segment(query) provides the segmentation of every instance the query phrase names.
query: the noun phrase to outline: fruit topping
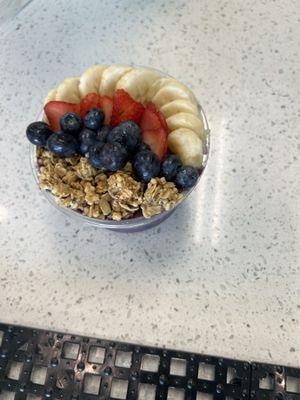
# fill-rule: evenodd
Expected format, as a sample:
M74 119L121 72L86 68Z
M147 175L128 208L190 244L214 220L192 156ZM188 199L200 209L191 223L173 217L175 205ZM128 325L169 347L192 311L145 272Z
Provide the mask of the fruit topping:
M110 97L106 96L99 96L99 100L98 105L105 115L104 123L105 125L109 125L111 121L112 112L113 108L113 101Z
M162 175L166 178L167 181L171 181L174 180L179 169L182 165L181 161L179 159L176 155L172 154L170 154L162 164L161 171Z
M92 130L97 131L101 128L102 128L105 116L104 112L101 109L97 108L93 108L85 115L84 124L85 122L85 127Z
M189 188L195 185L199 176L197 169L191 166L185 166L181 168L180 168L176 176L175 183L180 187L184 189Z
M44 106L44 111L48 119L50 128L55 132L59 132L61 128L60 125L60 120L63 115L69 112L73 112L79 114L80 108L79 104L67 103L68 102L58 101L51 101Z
M103 145L98 143L90 147L89 152L89 159L91 164L96 168L104 168L110 171L115 171L120 170L124 167L128 160L128 155L125 149L121 144L117 143L106 143Z
M109 126L105 125L99 130L98 129L97 136L97 140L101 141L102 142L106 142L107 140L108 133L110 132L111 128Z
M94 108L98 107L99 95L98 95L95 93L88 93L80 102L80 114L83 120L88 112L90 110Z
M167 153L168 148L167 143L167 131L164 127L157 113L153 109L153 107L150 103L147 107L144 113L140 124L142 132L142 138L145 143L149 145L151 149L158 157L162 161L165 157Z
M80 132L79 137L79 144L80 142L79 150L82 155L86 155L88 152L90 147L96 143L97 141L97 133L94 131L87 128L85 128Z
M110 124L114 127L121 123L121 122L130 120L135 122L139 124L143 114L145 108L142 104L134 100L126 91L122 89L118 89L115 93L113 100L113 104L112 115Z
M129 154L133 154L136 150L141 140L141 131L139 127L135 122L131 121L124 121L110 131L107 137L107 142L112 143L119 143L124 146L126 150Z
M77 153L78 147L78 142L76 138L68 133L61 132L59 133L54 133L48 138L47 143L47 147L49 151L59 156L65 157L69 157Z
M51 134L53 133L49 127L46 123L41 121L37 121L32 123L27 127L26 134L29 141L33 144L39 146L45 146L48 139Z
M61 117L60 122L61 129L66 133L70 134L76 137L79 133L83 127L83 123L81 117L77 114L73 112L68 112Z
M133 160L133 168L136 176L139 181L145 182L149 182L153 178L159 175L160 169L160 161L156 154L149 150L145 150L136 154Z

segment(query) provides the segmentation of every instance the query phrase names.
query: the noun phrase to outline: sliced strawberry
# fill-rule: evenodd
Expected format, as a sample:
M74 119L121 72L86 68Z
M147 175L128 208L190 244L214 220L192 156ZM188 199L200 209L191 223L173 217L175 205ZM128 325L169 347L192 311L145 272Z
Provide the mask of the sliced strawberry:
M167 137L164 129L160 128L161 129L143 131L142 134L143 142L149 145L151 149L158 157L161 161L164 159L167 153Z
M109 126L111 119L113 107L113 101L110 97L106 96L99 96L98 103L98 105L103 112L104 112L105 116L104 124Z
M119 124L123 121L130 120L136 122L138 125L145 109L141 103L137 102L123 89L118 89L115 93L113 101L113 108L112 113L111 124L113 127Z
M150 110L151 111L156 114L159 119L162 126L165 131L168 132L168 126L166 120L164 116L159 110L153 102L149 102L146 108Z
M44 111L46 115L49 122L49 124L51 128L54 132L58 132L61 130L60 125L60 120L62 116L68 112L74 112L80 114L80 108L79 104L67 103L68 102L58 101L52 101L47 103L44 107Z
M95 93L90 93L84 97L80 102L80 114L83 120L87 112L93 108L98 107L99 95L98 95Z
M145 143L149 145L152 151L156 153L160 160L164 159L167 153L168 148L167 143L167 130L165 130L157 114L152 111L150 105L150 109L147 107L142 117L140 125L142 132L142 138Z

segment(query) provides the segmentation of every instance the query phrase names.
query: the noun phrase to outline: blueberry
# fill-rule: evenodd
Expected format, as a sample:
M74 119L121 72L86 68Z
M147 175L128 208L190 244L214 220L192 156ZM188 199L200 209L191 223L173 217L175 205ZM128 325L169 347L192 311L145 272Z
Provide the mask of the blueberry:
M135 122L131 121L124 121L110 131L107 137L107 142L112 143L119 143L124 146L129 154L133 154L140 142L141 138L141 131L139 127Z
M106 142L108 133L110 132L111 128L108 126L107 125L103 126L99 131L98 129L97 136L97 140L101 141L102 142Z
M97 140L97 134L96 132L86 128L85 128L80 132L79 137L80 149L79 147L80 152L82 155L86 155L88 153L89 147L95 144Z
M141 142L138 146L136 150L136 152L139 152L147 150L151 150L150 146L147 144L143 142Z
M145 150L140 152L135 155L133 162L133 168L136 176L138 180L144 182L148 182L154 177L158 176L160 171L160 161L156 154L149 150Z
M175 180L176 184L182 188L189 188L195 185L199 176L197 169L191 166L185 166L181 168L180 168L176 176Z
M40 146L45 146L47 141L49 137L53 133L50 128L45 122L38 121L32 123L27 127L26 132L27 137L30 142L35 145Z
M66 133L76 136L78 135L81 130L83 126L83 122L80 116L77 114L73 112L68 112L61 117L60 122L61 129Z
M90 162L94 167L99 168L103 168L111 171L115 171L120 170L124 167L128 160L128 155L124 147L118 143L105 143L104 145L100 143L97 143L89 148L89 158Z
M175 178L178 171L182 164L178 157L172 154L167 157L167 158L162 164L161 172L164 177L165 177L167 181L171 181Z
M97 131L103 126L104 118L105 120L105 115L103 111L98 108L93 108L86 114L85 119L85 126L90 129L96 131Z
M73 155L77 153L78 147L78 142L76 138L68 133L61 132L59 133L54 133L48 138L47 142L47 146L48 150L55 154L59 156L68 157Z

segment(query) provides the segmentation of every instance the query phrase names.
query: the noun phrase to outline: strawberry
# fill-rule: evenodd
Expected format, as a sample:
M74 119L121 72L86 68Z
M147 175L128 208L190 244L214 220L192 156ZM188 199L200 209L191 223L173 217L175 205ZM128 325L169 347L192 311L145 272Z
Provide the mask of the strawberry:
M80 110L79 104L67 103L68 102L58 101L52 101L47 103L44 107L44 111L46 115L49 122L50 127L54 132L58 132L61 130L60 125L60 120L63 115L69 112L74 112L79 114Z
M110 124L113 107L113 101L110 97L106 96L99 96L98 103L98 105L103 112L104 112L105 116L104 124L107 125L109 125Z
M153 102L149 102L147 105L147 109L148 109L155 113L159 119L162 126L165 131L168 132L168 126L165 118L163 114L157 109L155 104Z
M118 89L115 93L113 101L113 107L111 121L111 126L116 126L122 122L128 120L135 121L138 125L145 109L143 105L135 100L123 89Z
M80 114L82 118L83 119L84 119L87 112L93 108L98 107L99 96L95 93L90 93L84 97L80 102Z
M161 121L157 113L153 111L152 105L149 106L151 107L147 107L142 117L140 125L142 132L142 138L145 143L149 145L152 151L158 156L161 161L165 158L168 149L167 142L167 131Z

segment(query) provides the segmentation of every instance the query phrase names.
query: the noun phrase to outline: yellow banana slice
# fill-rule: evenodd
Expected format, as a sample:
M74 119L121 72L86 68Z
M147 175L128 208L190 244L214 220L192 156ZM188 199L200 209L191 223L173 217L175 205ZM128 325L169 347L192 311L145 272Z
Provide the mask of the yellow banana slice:
M177 80L173 78L160 78L160 79L154 82L149 89L147 93L147 100L150 101L154 98L157 93L163 88L167 86L174 86L180 89L181 89L181 91L186 93L187 97L190 98L193 103L197 104L197 101L194 95L190 89L186 86Z
M89 93L99 93L99 91L102 75L105 69L106 69L106 65L105 65L99 64L101 65L95 65L87 69L80 77L79 90L81 97L81 98L85 96Z
M136 101L143 102L146 100L146 95L148 91L150 86L160 77L159 73L150 69L142 68L133 69L127 73L117 82L116 89L123 89L127 91Z
M167 124L170 131L173 131L179 128L187 128L193 130L200 138L204 143L206 139L204 127L203 122L201 116L196 116L192 114L184 112L180 112L180 113L175 114L166 119Z
M72 78L67 78L58 86L55 100L59 101L63 101L73 103L77 103L80 101L81 97L79 91L78 84L79 86L79 78L75 77L70 77Z
M189 165L199 169L202 166L203 158L202 141L196 133L190 129L184 128L180 128L171 132L168 136L168 145L170 150L180 158L181 162L185 165Z
M54 89L50 90L46 97L44 101L44 105L51 101L55 101L56 100L56 96L57 90L56 88L52 88Z
M197 101L195 97L191 91L184 85L176 81L174 82L170 82L165 85L152 97L152 101L156 104L156 106L160 108L166 104L174 100L181 99L185 99L190 101L197 106Z
M106 95L111 97L113 96L115 92L115 88L117 83L124 75L132 70L132 67L124 65L116 64L115 64L106 68L103 73L102 76L101 80L99 93L102 95Z
M197 106L188 100L182 99L178 99L170 102L161 107L160 110L166 119L167 118L173 116L174 114L181 113L181 112L188 113L198 116L199 112Z

